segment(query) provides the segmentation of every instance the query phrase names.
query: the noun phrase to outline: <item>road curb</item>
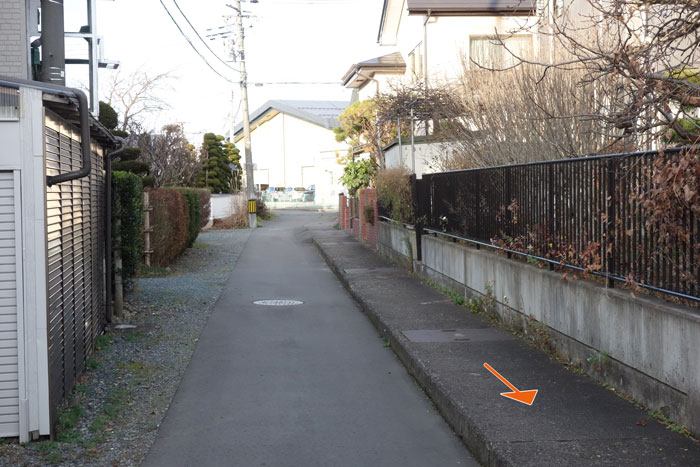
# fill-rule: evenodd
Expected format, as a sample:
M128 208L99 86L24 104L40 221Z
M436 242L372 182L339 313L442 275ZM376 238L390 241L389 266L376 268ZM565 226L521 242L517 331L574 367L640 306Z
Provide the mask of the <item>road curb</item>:
M353 286L347 276L324 249L322 243L313 238L314 245L327 264L353 298L359 305L380 334L389 342L392 349L409 373L432 401L439 412L465 445L474 457L483 465L494 467L509 467L513 464L506 461L494 447L493 443L487 439L484 433L475 422L458 404L437 378L432 375L422 360L416 357L406 345L407 341L399 329L394 329L383 320L381 315Z

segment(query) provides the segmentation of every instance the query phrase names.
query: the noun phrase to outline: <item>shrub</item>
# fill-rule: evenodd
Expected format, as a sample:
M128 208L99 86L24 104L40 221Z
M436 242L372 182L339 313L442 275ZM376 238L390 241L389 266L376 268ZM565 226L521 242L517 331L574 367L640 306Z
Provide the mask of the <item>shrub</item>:
M178 190L182 192L184 196L188 213L188 238L186 246L188 248L192 246L196 240L200 230L200 206L199 193L197 190L189 188L179 188Z
M112 164L114 170L129 172L141 175L148 175L150 171L150 164L141 161L133 160L114 162Z
M199 194L200 212L200 229L208 224L211 213L211 190L204 188L199 188L195 190L197 190Z
M258 198L257 201L256 205L257 211L257 216L264 220L272 219L272 215L269 210L264 201L260 198ZM247 203L246 205L246 213L247 211Z
M188 223L189 216L184 194L180 190L174 189L155 189L149 191L149 201L153 209L151 219L154 230L151 237L151 243L153 251L152 264L156 266L166 267L183 252L186 247L189 238Z
M359 160L347 163L344 169L343 175L340 180L347 189L350 196L355 196L358 189L367 188L375 177L378 168L376 163L371 159L359 159Z
M402 222L411 223L414 221L413 210L413 199L412 190L410 182L410 172L404 168L398 168L396 169L389 169L379 172L376 177L376 183L378 202L386 211L391 219Z
M138 273L143 248L141 231L143 227L143 200L141 178L131 173L116 171L112 173L112 225L113 251L119 250L122 258L122 269L121 273L123 280L127 282ZM121 222L117 228L117 220Z

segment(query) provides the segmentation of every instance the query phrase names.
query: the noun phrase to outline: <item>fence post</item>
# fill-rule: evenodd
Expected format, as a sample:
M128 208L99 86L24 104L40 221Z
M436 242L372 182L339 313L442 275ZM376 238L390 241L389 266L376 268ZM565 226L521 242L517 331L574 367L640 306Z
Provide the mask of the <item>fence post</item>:
M120 232L121 228L121 221L118 217L115 222L115 230L117 233L117 238L114 240L117 246L114 250L114 305L113 309L114 315L118 318L123 318L123 292L122 269L123 265L121 255L121 236Z
M410 181L412 190L413 206L414 224L416 239L416 261L422 261L422 245L423 225L424 223L421 202L421 198L418 192L420 188L420 182L418 181L415 172L410 177Z
M610 289L614 287L614 281L611 276L614 274L614 247L613 243L615 226L615 180L614 161L611 157L607 162L607 204L607 209L606 236L605 234L606 244L604 247L606 252L607 285Z
M509 238L513 238L512 220L513 216L511 211L508 208L512 202L511 185L512 179L511 174L511 170L508 166L505 169L505 201L506 205L505 214L505 220L506 224L505 226L506 234ZM511 258L513 256L509 250L506 254L507 258Z
M481 232L480 218L481 198L481 174L480 170L475 172L476 184L476 189L474 193L474 198L475 202L474 213L476 229L476 232ZM480 245L478 242L475 249L480 250Z
M548 231L547 233L550 239L553 240L554 224L554 167L552 163L548 163ZM549 270L552 271L554 270L554 264L550 262L549 265Z
M154 252L151 248L150 235L154 230L150 223L150 213L153 209L150 205L149 199L149 195L148 191L144 191L143 195L144 209L144 261L146 266L151 266L151 254Z

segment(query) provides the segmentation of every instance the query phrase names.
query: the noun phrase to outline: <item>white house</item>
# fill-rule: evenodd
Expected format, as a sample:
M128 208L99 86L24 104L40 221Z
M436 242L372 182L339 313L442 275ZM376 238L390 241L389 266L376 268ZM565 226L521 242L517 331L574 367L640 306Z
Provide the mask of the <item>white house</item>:
M273 100L267 102L250 115L252 153L253 157L255 183L263 189L267 187L306 187L315 186L315 204L333 206L337 205L337 194L343 191L339 180L344 169L336 160L347 153L348 147L346 143L336 141L333 129L339 125L337 118L347 106L349 102L325 101ZM240 123L235 129L234 140L237 145L242 145L243 133Z
M537 21L535 0L385 0L381 15L377 43L393 50L390 54L352 65L343 78L343 85L352 90L354 98L364 100L382 92L390 92L392 84L439 86L443 83L456 79L465 71L481 69L473 61L485 67L504 67L513 61L512 55L491 39L496 35L509 35L504 40L510 50L520 55L533 53L537 48L537 37L531 31ZM403 167L415 170L418 175L431 171L429 162L446 149L443 145L418 137L411 148L409 139L392 142L383 149L386 168ZM426 133L416 126L415 132L419 137Z

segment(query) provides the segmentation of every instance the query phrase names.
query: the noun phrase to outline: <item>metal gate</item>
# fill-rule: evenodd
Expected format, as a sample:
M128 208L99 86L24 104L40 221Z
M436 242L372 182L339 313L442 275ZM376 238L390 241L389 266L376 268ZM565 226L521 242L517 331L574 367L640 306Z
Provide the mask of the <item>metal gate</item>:
M98 146L93 145L91 174L87 177L51 186L46 188L48 281L48 343L50 406L53 420L57 409L64 398L71 393L76 380L84 372L86 356L92 351L96 337L101 333L105 325L104 191L105 175L101 150ZM56 175L77 170L82 166L80 136L78 129L47 109L45 120L45 147L46 175Z

